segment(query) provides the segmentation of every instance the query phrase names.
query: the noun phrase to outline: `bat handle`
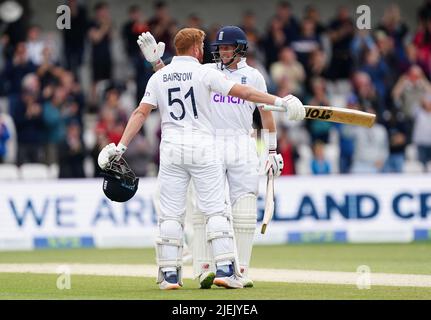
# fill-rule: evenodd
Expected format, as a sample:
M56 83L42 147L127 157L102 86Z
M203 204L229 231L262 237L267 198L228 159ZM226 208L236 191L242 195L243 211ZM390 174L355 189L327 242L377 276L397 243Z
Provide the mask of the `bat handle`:
M261 234L264 234L266 231L267 224L262 224L261 230Z

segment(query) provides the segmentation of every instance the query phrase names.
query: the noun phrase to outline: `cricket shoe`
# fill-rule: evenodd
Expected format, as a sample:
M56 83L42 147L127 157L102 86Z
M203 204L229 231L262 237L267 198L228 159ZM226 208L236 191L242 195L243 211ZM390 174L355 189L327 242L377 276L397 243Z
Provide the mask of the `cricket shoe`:
M159 284L159 288L162 290L173 290L178 289L182 286L178 283L178 279L177 274L176 272L169 272L169 271L163 273L164 277L164 280L160 283Z
M199 276L200 289L210 289L216 276L214 272L208 271L204 272Z
M221 269L217 269L215 277L213 284L217 285L219 287L223 287L229 289L238 289L243 288L243 286L242 282L239 277L234 274L233 270L233 266L232 264L228 266L225 266L229 268L229 270L227 271Z

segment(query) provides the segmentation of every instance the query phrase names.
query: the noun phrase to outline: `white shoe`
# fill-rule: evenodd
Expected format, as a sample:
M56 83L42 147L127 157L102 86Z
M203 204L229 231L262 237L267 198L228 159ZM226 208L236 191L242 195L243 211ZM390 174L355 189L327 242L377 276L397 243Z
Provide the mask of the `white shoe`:
M203 289L210 289L213 283L215 277L215 273L214 272L206 271L208 272L203 272L199 277L200 288Z
M244 287L241 279L234 274L233 275L224 277L216 277L213 282L213 284L218 285L216 286L223 287L229 289L239 289Z
M170 283L165 280L164 280L160 283L159 284L159 288L162 290L173 290L181 288L181 285L178 283Z
M175 273L171 274L170 276L166 277L167 272L162 274L164 275L164 277L163 281L160 283L159 284L159 288L162 290L172 290L179 289L181 286L180 282L179 284L178 281L177 274ZM168 279L169 281L169 282L167 281Z

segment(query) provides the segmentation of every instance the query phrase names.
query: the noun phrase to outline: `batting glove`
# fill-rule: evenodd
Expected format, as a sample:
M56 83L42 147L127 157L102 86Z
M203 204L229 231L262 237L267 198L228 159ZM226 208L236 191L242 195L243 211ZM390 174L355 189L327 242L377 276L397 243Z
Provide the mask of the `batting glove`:
M289 120L293 120L298 121L302 120L305 118L306 112L304 107L301 101L296 97L292 95L288 95L282 99L282 106L286 108L287 115Z
M98 163L99 167L103 170L108 166L109 162L113 160L114 159L119 159L127 149L127 147L120 143L119 143L117 147L114 143L111 143L103 148L100 152L98 156Z
M154 66L161 62L161 57L163 56L165 48L165 43L163 42L156 43L156 40L150 32L143 32L138 38L137 42L146 60Z
M282 154L277 154L275 150L270 150L269 153L266 163L265 167L265 171L266 175L268 175L271 169L272 171L274 176L278 177L279 176L280 176L284 166L284 161L281 155Z

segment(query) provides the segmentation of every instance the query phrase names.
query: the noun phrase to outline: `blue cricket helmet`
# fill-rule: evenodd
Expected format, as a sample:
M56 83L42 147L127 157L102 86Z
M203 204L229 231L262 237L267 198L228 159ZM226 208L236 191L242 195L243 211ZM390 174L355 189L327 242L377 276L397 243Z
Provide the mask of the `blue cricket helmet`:
M236 26L225 26L220 29L217 33L215 41L210 44L216 48L212 52L213 56L216 63L221 63L222 68L227 67L232 64L237 56L244 57L248 48L248 43L246 35L244 31L240 28ZM219 51L219 45L232 45L236 46L233 58L226 64L221 61Z
M246 35L242 29L236 26L225 26L220 29L217 33L217 35L216 39L211 45L215 46L224 45L236 45L241 44L247 46L247 40Z

